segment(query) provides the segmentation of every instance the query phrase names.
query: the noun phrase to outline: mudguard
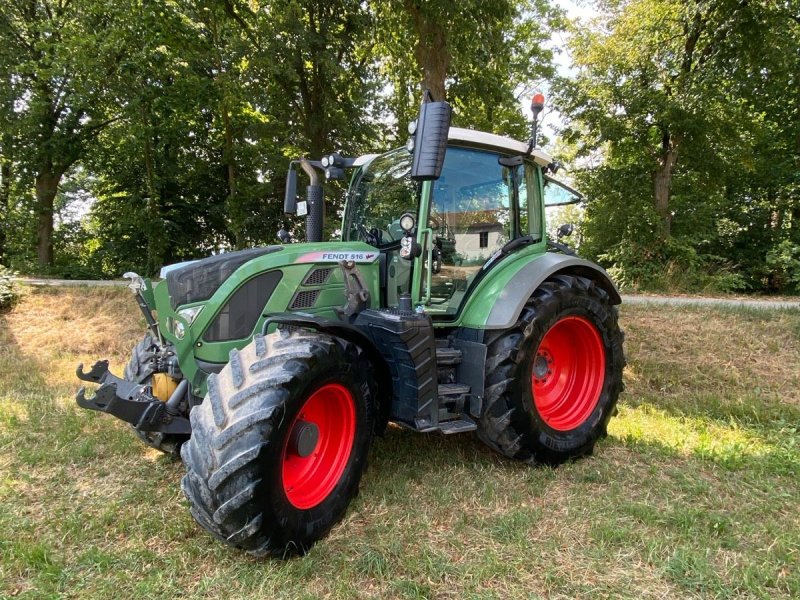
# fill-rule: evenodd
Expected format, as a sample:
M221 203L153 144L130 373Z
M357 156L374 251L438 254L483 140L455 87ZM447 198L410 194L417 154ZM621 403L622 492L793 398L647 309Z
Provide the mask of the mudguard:
M577 257L554 252L546 252L535 259L522 263L518 269L503 268L501 277L480 294L481 302L468 304L461 325L486 329L507 329L516 323L526 302L537 288L550 276L559 273L582 276L593 280L609 294L612 304L621 304L621 297L606 271L593 262ZM491 272L486 279L492 278Z
M359 346L373 365L375 369L374 375L381 392L378 396L380 403L375 425L375 430L378 435L382 435L389 421L391 408L392 377L388 367L382 357L380 351L365 333L358 328L348 323L341 321L303 313L283 313L269 316L263 325L261 333L266 336L274 325L280 325L304 328L319 331L342 338Z

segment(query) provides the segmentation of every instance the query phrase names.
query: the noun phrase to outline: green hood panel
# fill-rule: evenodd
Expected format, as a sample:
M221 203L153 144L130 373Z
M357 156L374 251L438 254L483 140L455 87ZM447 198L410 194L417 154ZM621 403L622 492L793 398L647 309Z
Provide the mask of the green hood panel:
M243 264L263 255L282 251L283 246L267 246L214 255L201 260L191 262L168 271L165 277L170 295L170 301L173 308L208 300L220 286L226 280Z
M221 364L227 363L231 348L243 348L256 332L260 331L268 315L286 312L300 312L335 318L335 309L345 305L343 273L338 263L342 259L356 262L370 292L370 308L377 307L380 299L379 280L379 254L373 246L359 242L328 242L326 243L292 244L277 247L280 251L262 253L242 263L220 283L207 299L179 306L170 297L168 279L155 285L155 301L159 324L164 338L175 345L183 373L192 384L193 392L198 395L204 395L206 373L199 371L196 360ZM247 336L240 339L211 342L204 340L204 333L234 295L243 285L259 275L271 271L280 271L282 276L269 297L261 300L263 304L253 308L259 311L255 324ZM177 312L177 308L204 306L190 326ZM178 339L171 331L170 322L181 322L187 332L183 339ZM204 262L200 261L186 266L190 268Z

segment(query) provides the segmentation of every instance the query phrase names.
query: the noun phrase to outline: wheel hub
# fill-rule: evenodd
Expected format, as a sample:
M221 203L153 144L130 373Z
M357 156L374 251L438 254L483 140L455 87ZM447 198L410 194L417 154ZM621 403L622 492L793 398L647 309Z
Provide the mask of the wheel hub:
M559 431L567 431L578 428L590 417L598 403L604 382L606 366L605 350L600 333L593 323L584 317L570 315L560 319L546 332L540 343L531 368L531 389L536 410L543 421L550 427Z
M355 440L357 421L355 401L348 388L338 383L328 383L313 392L304 403L288 430L282 453L282 476L284 491L289 502L297 509L310 509L324 501L340 481L348 463Z
M552 369L551 366L553 362L552 356L545 350L540 350L535 358L533 368L533 374L535 382L539 383L543 383L547 381L552 373Z
M302 458L310 456L317 447L319 439L319 428L315 423L302 420L302 415L295 425L292 431L289 447L289 449Z

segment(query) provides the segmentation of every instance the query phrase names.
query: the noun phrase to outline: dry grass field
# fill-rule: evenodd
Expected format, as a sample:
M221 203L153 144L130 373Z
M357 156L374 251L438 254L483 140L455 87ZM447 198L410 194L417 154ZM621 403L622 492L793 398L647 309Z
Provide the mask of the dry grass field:
M107 356L118 374L144 327L129 291L122 289L30 289L15 310L0 316L0 598L499 598L798 598L800 589L800 311L758 311L630 306L621 309L629 365L619 413L593 456L556 469L527 467L496 456L472 436L423 436L392 427L372 448L370 468L346 519L304 557L287 561L256 561L215 541L193 523L179 488L182 466L141 445L121 422L76 408L74 366Z

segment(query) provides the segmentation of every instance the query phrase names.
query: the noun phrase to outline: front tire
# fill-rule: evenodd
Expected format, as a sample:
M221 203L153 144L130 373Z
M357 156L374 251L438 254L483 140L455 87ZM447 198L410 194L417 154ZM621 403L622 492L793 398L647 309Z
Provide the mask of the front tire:
M358 347L341 339L318 333L280 330L268 336L258 336L243 351L232 350L229 363L218 376L210 376L206 400L191 411L192 436L181 452L187 471L181 484L196 521L217 538L256 556L304 553L340 520L358 489L373 434L375 386L369 364Z
M485 411L479 423L478 436L491 447L506 456L526 461L553 464L591 453L597 440L605 434L608 421L615 412L617 400L622 388L622 371L624 366L623 335L619 327L617 311L605 290L587 278L558 274L549 278L537 289L526 304L517 326L501 334L489 343L486 367Z

